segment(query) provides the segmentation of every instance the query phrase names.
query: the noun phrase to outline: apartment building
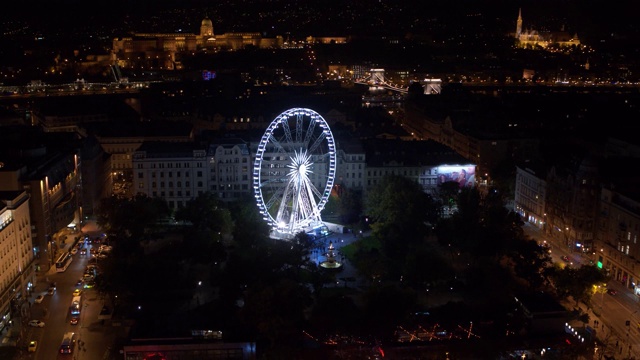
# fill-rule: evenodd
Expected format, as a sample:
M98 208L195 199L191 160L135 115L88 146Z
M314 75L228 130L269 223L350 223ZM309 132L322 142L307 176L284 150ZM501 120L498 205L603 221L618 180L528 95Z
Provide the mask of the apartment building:
M192 142L182 143L152 142L143 142L138 150L133 153L132 162L134 170L133 177L133 192L145 194L150 197L159 197L165 199L172 210L185 206L188 201L209 190L209 168L207 154L207 149Z
M29 194L25 191L0 191L0 332L4 330L22 309L23 305L29 307L25 300L34 286L36 277L35 254L31 234L31 225L29 207Z
M0 150L0 187L0 191L27 191L29 198L31 236L36 253L39 257L40 265L47 268L52 265L56 254L64 238L59 238L58 233L68 227L76 227L82 223L82 180L81 141L75 133L44 133L39 128L23 127L0 133L0 141L4 145Z

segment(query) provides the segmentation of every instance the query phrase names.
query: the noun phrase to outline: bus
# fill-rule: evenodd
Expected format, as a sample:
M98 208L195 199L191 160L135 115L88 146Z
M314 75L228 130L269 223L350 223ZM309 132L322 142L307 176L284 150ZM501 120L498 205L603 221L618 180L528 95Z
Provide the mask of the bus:
M56 268L57 272L65 272L66 270L69 266L73 259L73 258L70 252L66 252L60 256L56 262Z
M72 354L75 346L76 341L75 334L74 332L69 332L64 334L63 339L60 346L59 351L60 354Z
M73 315L79 315L81 310L81 296L74 296L72 299L71 305L70 308L70 314Z

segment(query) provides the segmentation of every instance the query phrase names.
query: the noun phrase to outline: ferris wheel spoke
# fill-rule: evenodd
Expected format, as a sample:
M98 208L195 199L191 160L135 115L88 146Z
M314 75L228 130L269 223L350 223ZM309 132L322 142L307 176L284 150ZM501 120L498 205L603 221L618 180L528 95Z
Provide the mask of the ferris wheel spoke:
M288 177L284 176L279 178L273 178L268 181L264 182L260 186L261 188L267 190L268 198L265 203L265 208L270 209L276 201L280 201L281 197L284 193L286 189L287 178ZM264 197L264 191L263 194Z
M289 126L288 117L289 116L285 117L281 123L282 125L282 130L283 128L285 138L287 143L292 144L293 142L291 131L290 127Z
M313 137L316 121L316 117L312 116L307 129L303 143L304 146L308 146L308 145Z
M278 209L276 217L276 220L278 223L283 222L284 218L290 216L292 212L290 206L288 205L291 201L293 192L292 191L291 182L288 182L283 188L282 196L278 205ZM290 224L290 221L285 222Z
M313 185L308 181L304 185L305 195L303 198L304 199L305 217L308 218L313 218L319 220L319 214L317 210L317 203L315 200L314 193L317 193L317 191Z
M302 112L297 112L296 115L296 130L295 128L296 134L296 140L295 138L296 143L299 143L302 139L303 122L304 118L303 116L306 115Z
M285 149L284 145L282 144L271 134L269 138L269 142L274 145L275 149L273 150L276 150L269 153L271 154L287 154L290 150Z
M311 146L309 146L308 151L311 153L315 153L316 151L321 145L326 138L327 136L325 132L323 131L315 140Z
M322 194L310 181L309 186L309 187L314 195L319 199L323 198L322 197Z

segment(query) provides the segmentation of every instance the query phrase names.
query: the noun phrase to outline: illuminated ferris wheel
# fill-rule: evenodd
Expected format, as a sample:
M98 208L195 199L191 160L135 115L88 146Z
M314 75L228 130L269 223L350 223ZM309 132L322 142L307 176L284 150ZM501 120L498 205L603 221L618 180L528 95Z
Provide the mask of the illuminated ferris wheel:
M329 197L333 186L336 168L335 140L325 119L313 110L304 108L292 108L278 115L267 128L258 146L253 171L253 180L254 194L260 211L264 219L279 237L290 237L307 228L321 224L321 213Z

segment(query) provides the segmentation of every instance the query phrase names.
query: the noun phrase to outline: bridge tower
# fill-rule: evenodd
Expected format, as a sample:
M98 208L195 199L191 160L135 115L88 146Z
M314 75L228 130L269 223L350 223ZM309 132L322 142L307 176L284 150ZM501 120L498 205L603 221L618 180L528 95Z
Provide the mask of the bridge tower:
M433 78L429 78L427 79L421 80L420 82L423 86L424 90L424 94L428 95L433 94L440 94L441 92L442 80L440 79Z
M370 76L370 81L375 84L383 84L385 83L385 79L384 74L385 76L385 70L381 68L376 68L378 69L372 69L370 70L371 78Z

